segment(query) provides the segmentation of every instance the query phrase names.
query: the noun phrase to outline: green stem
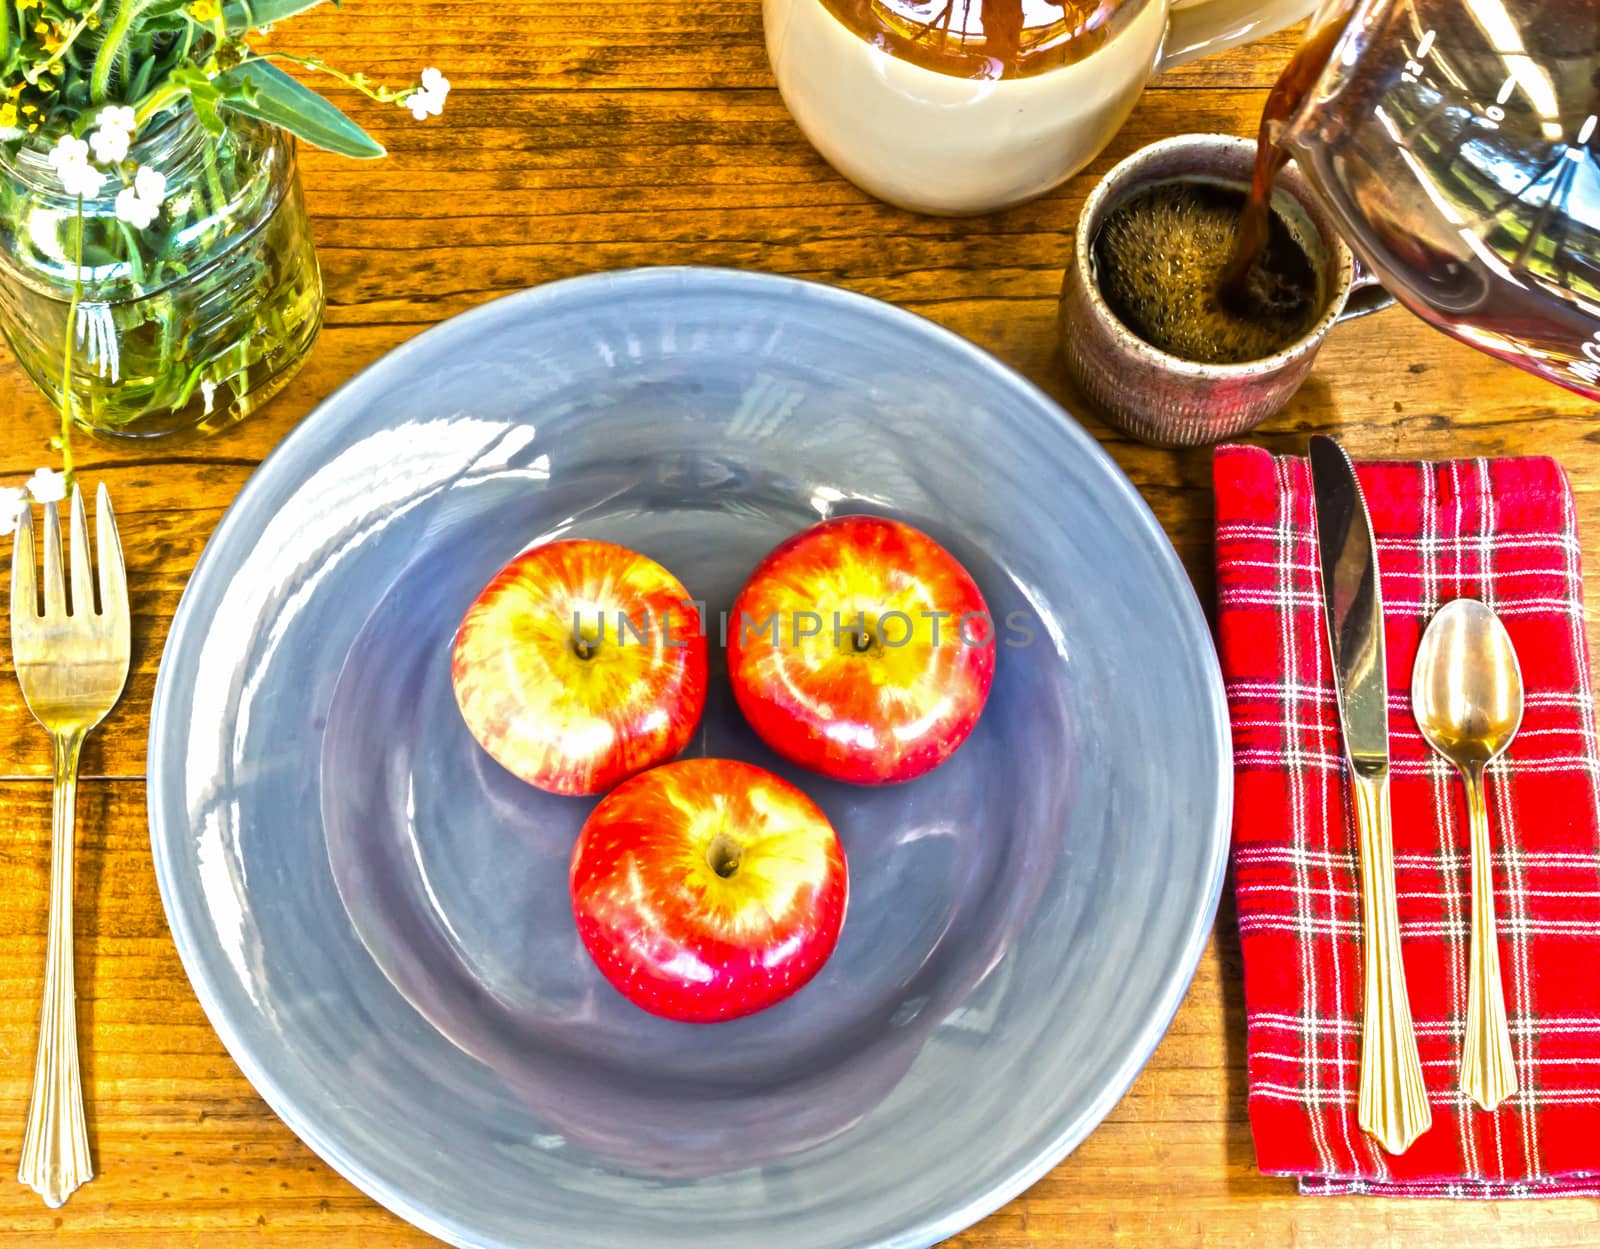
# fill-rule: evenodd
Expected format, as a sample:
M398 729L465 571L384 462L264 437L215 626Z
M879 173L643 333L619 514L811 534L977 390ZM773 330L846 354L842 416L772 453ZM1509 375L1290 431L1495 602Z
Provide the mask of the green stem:
M9 55L11 40L10 17L10 5L9 0L0 0L0 62L4 62Z
M157 348L157 358L164 373L170 372L171 368L177 363L175 340L179 318L170 296L164 297L166 308L157 307L158 314L164 311L168 315L158 315L157 319L160 325Z
M302 56L278 51L260 52L252 49L252 54L241 61L239 65L247 65L256 61L285 61L330 76L344 85L360 92L376 102L388 104L396 103L416 89L412 86L403 88L375 87L367 82L364 75L352 75L338 69L317 57Z
M75 267L73 293L67 312L63 359L60 441L64 476L67 487L71 487L74 470L71 447L71 434L74 393L72 388L76 314L83 294L82 273L84 224L82 195L78 199L75 226Z
M177 394L172 400L170 406L175 411L181 411L192 399L194 390L201 379L201 375L205 366L201 364L196 364L189 369Z
M187 88L167 82L147 96L135 107L135 117L136 127L142 127L156 112L187 93Z
M150 0L122 0L95 60L91 77L91 98L96 103L102 103L106 100L116 60L135 20Z
M226 218L229 199L221 184L216 158L217 143L208 141L203 146L204 170L206 184L211 194L213 208L216 214Z
M145 277L138 236L128 223L118 220L117 225L126 245L126 256L129 268L130 278L135 287L142 291L145 281Z

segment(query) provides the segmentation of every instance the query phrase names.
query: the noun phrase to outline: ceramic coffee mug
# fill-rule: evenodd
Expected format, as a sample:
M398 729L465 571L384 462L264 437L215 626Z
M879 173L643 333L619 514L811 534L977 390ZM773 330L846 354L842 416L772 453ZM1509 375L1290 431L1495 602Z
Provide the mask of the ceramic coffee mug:
M1255 141L1230 136L1197 134L1174 137L1145 147L1115 166L1091 192L1079 217L1072 253L1065 271L1060 306L1060 337L1068 369L1080 390L1110 423L1142 441L1169 446L1205 445L1225 439L1253 427L1280 409L1304 380L1324 339L1336 323L1389 306L1394 298L1362 270L1292 162L1280 173L1274 188L1273 205L1320 272L1325 310L1307 332L1271 356L1236 364L1204 364L1163 352L1131 332L1104 301L1094 274L1092 243L1106 214L1129 197L1158 183L1199 180L1247 189L1256 153Z
M1306 16L1316 0L1104 0L1096 5L1062 3L1058 26L1028 32L1052 66L1016 76L1004 75L982 56L985 22L1034 21L1035 11L1016 0L953 0L949 6L910 0L763 0L767 51L784 101L805 135L834 168L864 190L897 206L935 215L967 215L997 210L1036 197L1064 181L1095 157L1121 127L1150 77L1175 65L1277 31ZM913 62L918 48L975 48L947 72ZM840 16L850 14L904 33L898 55L893 39L863 36Z

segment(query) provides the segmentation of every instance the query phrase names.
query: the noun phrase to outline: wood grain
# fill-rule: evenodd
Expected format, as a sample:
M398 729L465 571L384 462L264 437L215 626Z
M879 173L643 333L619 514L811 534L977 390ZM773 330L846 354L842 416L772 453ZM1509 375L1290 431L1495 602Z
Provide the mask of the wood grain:
M1266 90L1293 45L1287 34L1189 65L1156 81L1111 149L1061 191L1009 212L962 222L919 218L874 202L827 169L792 124L770 82L756 0L572 1L353 0L281 26L272 42L398 81L437 63L455 84L445 118L416 126L406 113L333 92L391 151L388 161L364 165L305 151L303 173L329 292L329 322L307 368L268 410L220 438L184 445L83 447L84 474L111 485L123 530L137 627L129 694L85 750L80 808L78 965L90 1122L101 1176L57 1212L0 1177L0 1245L11 1247L405 1249L436 1243L376 1206L317 1160L264 1106L226 1055L189 988L168 933L150 864L142 781L150 699L165 633L205 539L256 464L320 399L362 367L441 318L534 283L606 268L674 263L727 265L789 273L845 286L913 309L982 344L1076 409L1055 348L1055 296L1077 209L1096 177L1140 144L1180 131L1252 132ZM1074 1246L1537 1246L1593 1245L1599 1205L1591 1200L1484 1204L1298 1198L1290 1183L1257 1175L1244 1112L1243 1022L1237 940L1227 906L1185 1004L1151 1063L1099 1131L1035 1189L950 1243L968 1249ZM1273 449L1298 449L1311 431L1335 432L1358 457L1554 453L1573 475L1586 551L1600 530L1600 429L1584 402L1447 340L1398 310L1340 327L1295 401L1255 438ZM23 708L6 656L0 679L0 787L0 1124L0 1176L14 1173L31 1068L44 950L49 809L47 744ZM1208 601L1211 587L1209 455L1136 445L1088 421L1151 504ZM0 482L13 483L47 461L51 415L9 358L0 363ZM1588 580L1590 634L1600 613L1600 578Z

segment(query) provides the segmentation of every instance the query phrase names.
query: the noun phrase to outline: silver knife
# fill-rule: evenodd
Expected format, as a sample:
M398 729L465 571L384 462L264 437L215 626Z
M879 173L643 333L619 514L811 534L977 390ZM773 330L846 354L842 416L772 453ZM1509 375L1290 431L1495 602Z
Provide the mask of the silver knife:
M1399 1155L1431 1125L1431 1118L1408 1001L1399 935L1390 811L1387 688L1382 608L1376 549L1365 501L1348 455L1332 438L1313 436L1309 452L1314 494L1322 593L1344 742L1349 765L1359 832L1364 976L1363 1034L1358 1123L1389 1153Z

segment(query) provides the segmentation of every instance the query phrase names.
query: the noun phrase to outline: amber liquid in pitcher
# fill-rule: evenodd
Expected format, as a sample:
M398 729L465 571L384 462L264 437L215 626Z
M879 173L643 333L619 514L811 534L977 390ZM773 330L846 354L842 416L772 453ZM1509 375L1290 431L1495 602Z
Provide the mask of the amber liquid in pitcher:
M1122 0L821 0L828 11L854 34L898 59L956 77L989 79L1027 77L1080 60L1102 47L1120 29L1123 17L1131 18L1135 7Z

